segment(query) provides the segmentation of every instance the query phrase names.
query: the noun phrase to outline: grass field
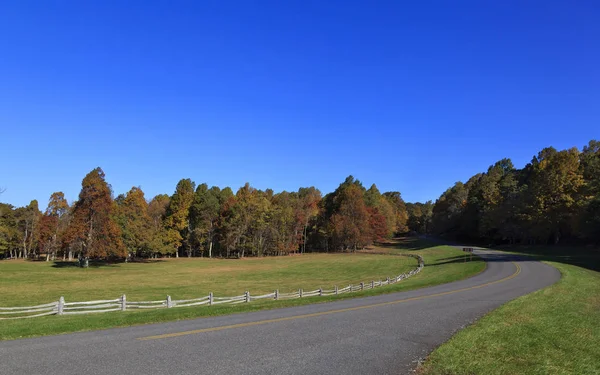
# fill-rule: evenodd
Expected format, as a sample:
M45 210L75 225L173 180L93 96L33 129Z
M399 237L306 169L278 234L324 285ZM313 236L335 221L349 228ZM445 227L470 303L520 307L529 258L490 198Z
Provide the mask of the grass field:
M168 294L175 299L205 296L210 290L217 295L240 295L247 289L253 294L271 292L276 289L285 292L302 288L306 290L339 286L397 275L417 267L415 258L371 254L366 253L352 254L307 254L299 256L259 258L236 260L206 259L178 259L155 262L106 265L82 269L62 263L11 261L0 262L0 306L28 305L53 301L63 294L67 301L113 298L126 294L129 301L163 299ZM80 316L55 316L0 322L0 340L166 321L283 307L414 289L466 278L482 271L486 265L477 258L464 263L462 252L452 247L440 246L414 239L403 239L372 250L379 252L420 254L425 260L425 269L413 277L396 284L372 290L336 296L307 298L281 301L258 301L245 305L226 306L222 305L140 311L132 311Z
M240 260L199 258L158 260L145 263L122 263L84 269L72 266L64 267L45 262L7 261L0 264L0 293L4 305L34 305L58 300L63 295L66 301L81 301L116 298L125 293L128 299L134 301L163 299L169 294L174 299L186 299L206 296L211 291L217 296L242 295L247 289L254 294L263 294L278 289L282 292L289 292L295 289L313 290L321 287L332 289L335 284L342 286L364 280L379 279L397 275L415 268L415 260L407 257L354 254L307 254L300 256L249 258Z
M561 271L563 277L557 284L512 301L487 315L470 327L462 331L432 353L419 373L423 375L490 374L600 374L600 271L600 252L587 249L540 248L536 249L522 249L521 253L525 253L547 262Z

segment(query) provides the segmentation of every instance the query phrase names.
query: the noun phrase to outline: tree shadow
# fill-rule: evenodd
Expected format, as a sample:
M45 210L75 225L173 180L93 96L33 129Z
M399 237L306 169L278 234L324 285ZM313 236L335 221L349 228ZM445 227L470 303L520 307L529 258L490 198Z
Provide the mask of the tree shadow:
M577 246L502 246L494 249L496 250L513 252L521 255L526 256L539 261L550 261L572 265L588 269L594 271L600 272L600 248Z
M88 268L114 267L118 267L119 263L105 261L99 260L90 260ZM53 268L81 268L78 261L54 261Z
M465 263L480 262L484 260L474 255L472 257L465 253L465 255L451 257L439 259L438 261L431 263L426 262L425 265L426 267L433 266L439 266L448 264L459 263ZM505 259L501 261L506 261ZM490 260L493 261L495 260Z
M486 254L484 261L489 262L531 261L548 261L562 263L584 268L594 271L600 272L600 249L588 247L558 246L502 246L490 250L498 250L502 252L501 254ZM426 266L434 266L453 263L463 263L478 260L474 255L471 261L467 252L466 255L460 255L452 257L442 258L433 263L426 263Z
M391 240L384 241L376 243L376 246L384 248L403 250L412 251L420 250L428 248L443 245L439 243L428 238L420 237L410 237L397 237Z

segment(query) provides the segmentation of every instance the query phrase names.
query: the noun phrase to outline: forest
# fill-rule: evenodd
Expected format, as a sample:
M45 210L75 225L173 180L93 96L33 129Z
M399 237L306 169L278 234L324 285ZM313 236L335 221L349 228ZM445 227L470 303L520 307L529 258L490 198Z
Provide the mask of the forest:
M296 192L275 193L270 189L260 191L246 184L234 193L231 188L209 187L205 184L196 185L191 179L180 179L172 196L161 194L147 200L141 188L135 187L115 198L101 168L96 168L86 175L77 201L69 203L62 192L56 192L51 195L46 209L42 212L36 199L25 207L15 208L8 204L0 203L0 253L5 258L47 259L126 259L168 257L195 257L200 256L235 257L277 255L309 251L353 251L407 230L406 224L408 219L405 204L398 192L381 193L374 184L368 189L350 175L334 192L323 196L315 187L301 188Z
M405 203L399 192L380 192L374 184L368 189L350 175L334 192L324 195L315 187L301 188L297 191L275 193L269 189L261 191L246 184L235 192L230 188L209 187L205 184L196 185L191 179L180 179L172 195L162 194L147 200L141 188L137 187L115 197L102 169L97 167L84 177L78 200L69 203L62 192L51 193L46 209L42 212L36 199L24 208L0 202L0 258L55 259L128 259L166 257L234 257L280 255L310 251L353 251L398 234L426 235L452 240L488 244L596 244L600 242L600 142L592 140L580 151L576 148L559 151L551 147L543 149L522 169L516 169L510 159L503 159L490 166L486 172L476 174L466 182L458 182L444 192L435 202Z
M418 232L452 240L492 245L505 244L544 245L549 244L592 245L600 243L600 142L592 139L581 151L576 148L559 151L552 147L543 148L523 169L516 169L510 159L503 159L490 166L486 172L476 174L465 182L457 182L445 191L435 203L408 205L409 215L408 226Z

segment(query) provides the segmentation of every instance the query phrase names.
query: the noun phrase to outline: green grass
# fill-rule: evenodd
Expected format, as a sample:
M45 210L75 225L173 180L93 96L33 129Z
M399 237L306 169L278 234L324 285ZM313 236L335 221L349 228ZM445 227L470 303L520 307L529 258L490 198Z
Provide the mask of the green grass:
M473 325L462 331L432 353L419 373L423 375L478 374L600 374L600 272L595 271L600 263L600 254L590 249L560 248L541 249L531 248L520 251L538 257L561 271L562 278L558 283L510 302L485 316Z
M386 257L362 254L307 254L300 256L249 258L240 260L199 258L162 260L145 263L121 263L84 269L62 263L57 267L54 263L40 262L14 261L0 262L0 293L3 305L10 306L32 305L56 301L62 295L66 301L81 301L117 298L125 293L130 301L165 299L168 294L174 299L187 299L205 296L211 291L217 296L242 295L247 289L253 294L263 294L278 289L282 292L289 292L295 289L313 290L322 287L330 289L336 284L343 286L363 280L379 279L409 271L415 267L415 260L407 257Z
M321 287L329 289L335 285L342 286L363 281L384 279L417 267L415 258L373 254L368 252L355 254L307 254L300 256L261 258L238 260L183 259L158 262L121 264L81 269L60 263L56 266L50 263L13 261L0 262L0 305L28 305L53 301L62 295L68 301L115 298L125 293L130 301L162 299L168 294L174 299L192 298L206 295L212 290L216 296L239 295L248 289L253 294L267 293L277 289L283 292L299 289L312 290ZM461 251L451 247L434 245L418 240L406 239L375 248L370 252L408 253L419 254L424 257L426 266L422 272L399 283L371 290L336 296L277 301L256 301L249 304L230 306L221 305L138 311L119 312L79 316L53 316L0 322L0 336L1 340L177 320L292 306L415 289L444 283L468 277L480 272L485 268L485 264L477 258L465 263Z

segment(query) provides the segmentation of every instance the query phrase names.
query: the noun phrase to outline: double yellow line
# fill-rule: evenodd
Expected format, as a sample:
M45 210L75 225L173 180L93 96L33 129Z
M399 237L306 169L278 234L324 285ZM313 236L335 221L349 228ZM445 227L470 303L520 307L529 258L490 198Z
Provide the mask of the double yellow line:
M502 279L470 287L444 292L409 298L386 302L347 308L300 315L242 323L208 328L157 335L138 338L138 340L144 341L178 337L183 336L231 329L261 325L272 323L294 320L340 313L372 308L391 305L412 301L420 300L447 295L453 294L480 288L507 281L514 278L520 274L521 268L516 262L511 262L516 267L516 271L511 275Z

